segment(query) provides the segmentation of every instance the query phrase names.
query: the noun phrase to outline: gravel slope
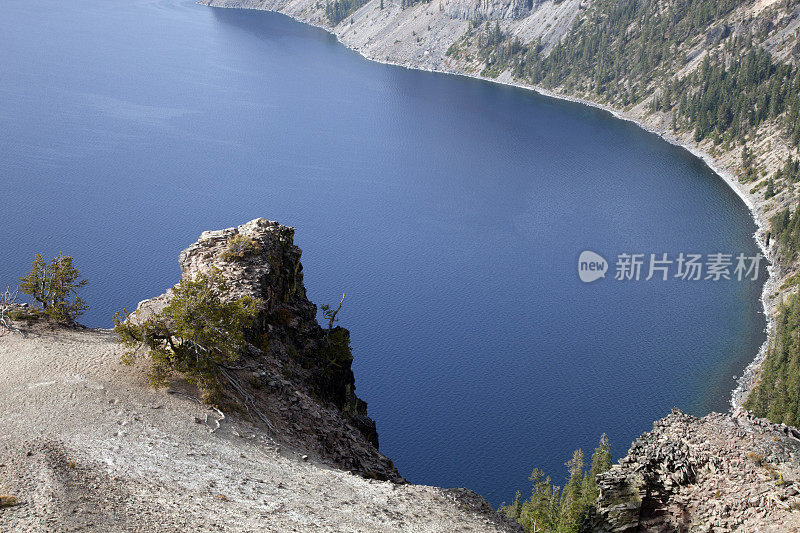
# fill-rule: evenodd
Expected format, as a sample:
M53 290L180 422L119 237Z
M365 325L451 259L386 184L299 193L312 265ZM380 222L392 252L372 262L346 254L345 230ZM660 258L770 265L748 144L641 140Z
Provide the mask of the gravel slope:
M195 402L178 383L169 390L152 390L145 384L144 369L121 366L118 349L110 332L37 328L24 339L17 333L0 337L0 494L15 496L20 504L0 510L0 531L341 531L498 531L488 515L468 509L469 495L437 488L375 481L303 461L300 451L284 449L254 427L230 414L225 417Z

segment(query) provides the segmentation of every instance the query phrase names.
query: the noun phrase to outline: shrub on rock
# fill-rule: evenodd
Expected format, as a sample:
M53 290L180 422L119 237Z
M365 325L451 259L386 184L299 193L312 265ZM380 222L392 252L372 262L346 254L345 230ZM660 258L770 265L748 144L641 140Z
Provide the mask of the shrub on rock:
M122 361L127 364L133 364L139 351L143 349L147 351L152 362L149 378L154 386L163 386L174 371L202 389L206 400L212 399L219 391L219 377L223 366L237 360L246 347L244 332L252 323L261 304L261 300L248 296L232 299L228 297L229 288L219 271L208 274L201 274L193 279L184 279L173 288L171 300L163 309L140 321L123 311L124 317L117 314L114 318L115 325L114 330L120 343L127 348Z
M228 261L241 261L249 256L258 254L260 250L258 243L251 237L241 234L237 234L228 241L227 248L222 255L223 260Z

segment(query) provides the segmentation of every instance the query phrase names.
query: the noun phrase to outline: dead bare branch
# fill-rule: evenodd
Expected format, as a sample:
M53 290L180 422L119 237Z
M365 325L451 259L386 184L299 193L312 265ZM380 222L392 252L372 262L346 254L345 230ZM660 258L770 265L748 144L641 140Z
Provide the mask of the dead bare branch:
M17 297L19 292L18 288L13 291L8 285L4 292L0 296L0 337L9 331L16 331L24 336L24 333L19 329L13 326L9 313L11 309L15 306Z
M243 404L248 412L254 413L266 426L271 433L275 434L275 428L269 420L255 405L253 397L245 391L238 379L225 369L221 367L220 372L221 374L242 398Z

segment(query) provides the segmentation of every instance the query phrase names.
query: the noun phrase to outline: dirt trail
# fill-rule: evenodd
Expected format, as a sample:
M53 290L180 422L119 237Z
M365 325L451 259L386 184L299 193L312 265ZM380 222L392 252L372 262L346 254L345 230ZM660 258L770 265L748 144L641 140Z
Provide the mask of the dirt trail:
M109 331L37 330L24 339L16 333L0 337L0 493L17 497L20 505L0 510L0 531L149 531L497 531L486 515L469 510L452 492L437 488L369 480L302 460L301 451L284 449L251 425L230 414L218 422L220 415L178 391L148 389L142 368L128 368L119 363L119 351Z

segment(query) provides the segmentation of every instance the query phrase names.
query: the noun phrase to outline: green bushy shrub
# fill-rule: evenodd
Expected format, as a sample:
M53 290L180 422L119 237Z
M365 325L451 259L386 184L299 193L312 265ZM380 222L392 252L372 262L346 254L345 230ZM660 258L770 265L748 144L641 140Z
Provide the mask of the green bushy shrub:
M250 297L243 297L233 300L226 298L229 289L224 279L218 272L199 275L194 280L184 279L173 289L173 295L167 306L139 323L125 311L123 317L118 313L114 318L114 329L118 340L126 349L122 359L125 364L133 364L140 349L146 350L152 362L149 378L154 386L165 385L169 376L176 371L202 390L207 401L213 399L220 390L219 378L222 366L237 360L246 347L244 330L251 325L261 304L260 300Z

